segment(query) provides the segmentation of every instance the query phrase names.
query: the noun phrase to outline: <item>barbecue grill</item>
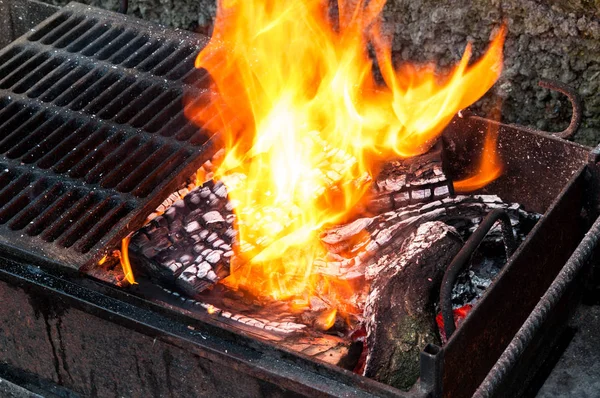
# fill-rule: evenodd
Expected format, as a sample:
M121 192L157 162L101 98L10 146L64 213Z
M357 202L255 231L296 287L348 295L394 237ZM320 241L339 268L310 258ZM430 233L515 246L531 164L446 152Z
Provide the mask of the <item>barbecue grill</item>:
M553 346L580 289L580 279L600 237L597 196L600 152L542 132L498 123L463 112L456 116L443 135L444 159L449 176L464 176L473 164L472 154L480 151L489 125L499 128L499 152L507 167L503 176L482 190L544 215L463 324L443 347L429 345L421 354L421 380L407 393L287 350L261 338L257 332L194 309L194 300L177 299L158 292L153 296L135 289L123 290L84 276L78 271L90 269L124 237L139 228L149 214L219 148L219 139L185 119L183 96L207 92L209 76L193 67L194 57L208 40L202 36L171 29L72 2L0 51L0 302L0 373L21 384L57 395L193 396L198 395L249 396L395 396L404 397L492 395L503 396L520 394ZM575 113L571 125L561 136L567 138L576 130L581 116L576 96L563 86L550 85L571 97Z

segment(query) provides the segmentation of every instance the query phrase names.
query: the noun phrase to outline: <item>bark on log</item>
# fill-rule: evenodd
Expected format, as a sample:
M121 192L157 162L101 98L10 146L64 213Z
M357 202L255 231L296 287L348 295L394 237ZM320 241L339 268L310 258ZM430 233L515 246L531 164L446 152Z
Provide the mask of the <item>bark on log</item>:
M427 222L420 225L408 239L397 239L389 245L372 265L378 271L372 283L365 310L367 353L364 375L401 389L409 389L419 377L419 352L429 343L439 342L435 320L434 305L445 269L462 246L462 240L454 229L441 222Z

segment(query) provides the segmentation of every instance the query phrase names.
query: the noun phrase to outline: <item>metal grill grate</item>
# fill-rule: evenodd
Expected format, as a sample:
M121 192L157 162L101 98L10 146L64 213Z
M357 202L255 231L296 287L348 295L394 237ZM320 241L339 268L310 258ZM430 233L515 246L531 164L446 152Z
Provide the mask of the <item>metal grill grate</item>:
M212 141L209 133L187 121L184 115L183 96L189 93L199 96L206 91L207 73L194 68L194 58L206 42L206 38L185 32L172 31L125 16L72 3L0 52L0 242L13 248L78 268L93 264L132 230L139 227L147 215L212 154Z

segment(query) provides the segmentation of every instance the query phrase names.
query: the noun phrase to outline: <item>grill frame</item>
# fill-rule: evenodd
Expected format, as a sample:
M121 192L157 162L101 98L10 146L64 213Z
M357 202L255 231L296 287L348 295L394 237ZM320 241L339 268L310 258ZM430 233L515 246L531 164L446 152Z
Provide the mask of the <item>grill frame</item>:
M341 371L315 362L256 340L250 333L233 332L225 326L217 325L214 318L176 311L174 306L159 306L119 290L52 268L39 268L12 256L10 252L2 251L0 255L0 293L4 298L0 313L1 323L10 334L0 333L0 340L6 338L9 342L0 344L0 373L9 372L24 381L31 375L39 383L55 390L57 382L76 391L94 393L94 381L107 381L97 386L112 393L117 389L124 394L144 396L160 390L167 394L198 380L220 380L218 373L229 372L231 387L242 395L281 396L281 388L289 396L340 396L346 392L385 396L416 397L431 396L438 369L423 368L421 383L406 394L363 378ZM598 185L597 166L591 164L584 168L586 152L590 149L562 141L551 140L567 152L550 157L561 170L568 161L567 169L580 170L581 185ZM200 373L184 374L180 381L172 368L173 352L181 348L190 355L185 357L189 367ZM131 362L140 365L145 373L137 372L119 361L90 363L84 359L103 351L108 358L132 358L142 362ZM510 126L502 126L501 138L513 134L523 137L521 142L539 142L530 132ZM98 341L85 349L65 350L73 335ZM240 362L231 361L231 344L244 347L246 355ZM147 378L148 354L152 355L149 361L158 365L152 379ZM571 189L570 180L560 178L557 183L564 193ZM134 375L139 385L128 383L118 372ZM453 124L455 131L477 119L470 118ZM123 340L102 340L107 336L115 337L117 330L124 330ZM431 359L443 365L443 351L438 354L430 353ZM219 392L216 383L208 383L214 389L200 389L199 393ZM116 371L104 379L104 372L111 363ZM557 199L552 195L544 198L539 205L548 204ZM561 318L566 314L563 307L559 313L552 312L553 318ZM446 362L446 368L462 367L464 363L455 364ZM591 168L596 173L590 180L586 175ZM142 390L144 383L153 387L150 392ZM95 330L98 320L103 321L103 327ZM483 130L470 133L475 136L482 136ZM461 391L466 395L468 386ZM543 143L547 137L540 137ZM502 381L508 381L505 374Z
M76 3L71 3L0 51L0 181L4 189L0 189L0 245L33 261L41 260L84 270L94 266L107 252L117 247L121 239L139 228L154 209L193 174L218 148L218 137L186 120L184 113L184 95L202 99L207 92L208 74L193 67L195 56L208 41L206 37L188 32L168 30L158 25Z

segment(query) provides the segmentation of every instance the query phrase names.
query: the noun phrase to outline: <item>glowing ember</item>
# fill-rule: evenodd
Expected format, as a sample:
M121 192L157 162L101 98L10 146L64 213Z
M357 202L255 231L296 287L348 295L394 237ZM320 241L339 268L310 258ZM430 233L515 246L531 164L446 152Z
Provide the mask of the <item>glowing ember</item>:
M341 222L360 201L377 166L385 158L415 156L428 150L457 111L474 103L495 83L502 69L502 51L505 29L500 29L486 54L470 67L471 46L467 46L461 62L444 78L438 77L433 66L419 68L407 65L394 70L389 40L381 34L380 15L385 0L338 1L339 23L331 24L331 11L324 1L308 0L288 2L269 0L220 0L212 40L196 59L196 67L206 69L214 80L210 102L191 99L186 108L187 117L225 135L226 155L215 177L225 182L236 212L241 249L232 265L232 275L224 281L231 287L241 287L262 298L305 300L315 292L328 299L328 304L347 312L339 304L353 294L353 288L339 281L326 280L312 273L314 259L327 255L319 240L319 233L326 226ZM368 43L372 43L385 85L376 81L372 60L367 53Z

